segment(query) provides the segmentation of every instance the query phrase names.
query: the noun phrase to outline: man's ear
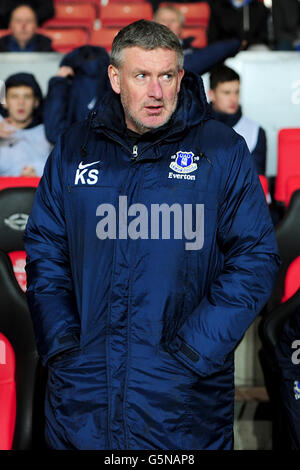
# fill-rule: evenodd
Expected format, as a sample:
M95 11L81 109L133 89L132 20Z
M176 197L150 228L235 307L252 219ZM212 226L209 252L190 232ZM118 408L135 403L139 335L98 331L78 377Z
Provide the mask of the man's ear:
M34 108L36 109L40 104L40 102L38 98L35 98L34 103Z
M6 97L5 97L4 101L1 103L2 107L7 110L8 108L7 104Z
M115 66L111 65L109 65L108 70L108 74L111 85L112 88L115 93L120 94L120 71Z
M179 93L182 79L184 75L185 72L184 69L180 69L178 73L179 78L178 83L177 89L177 93Z

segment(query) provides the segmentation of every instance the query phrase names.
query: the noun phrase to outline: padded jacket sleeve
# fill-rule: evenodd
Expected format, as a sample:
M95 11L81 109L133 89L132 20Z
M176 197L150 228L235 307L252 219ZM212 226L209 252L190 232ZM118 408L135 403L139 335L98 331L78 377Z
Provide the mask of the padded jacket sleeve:
M57 77L59 76L50 78L47 96L44 105L44 120L45 130L47 138L52 144L56 143L59 137L66 129L70 124L68 118L68 113L69 97L71 85L71 79L68 77Z
M247 329L268 300L274 284L280 262L273 227L260 183L244 139L239 137L238 142L232 152L233 158L228 157L229 163L228 168L224 171L225 185L223 189L220 203L217 242L224 257L224 261L219 275L211 284L206 295L180 328L176 337L169 345L168 350L187 366L202 376L213 374L226 366L226 360L243 336Z
M200 75L205 73L209 71L212 67L219 63L223 62L226 58L234 56L239 52L241 45L241 41L237 39L233 39L229 40L219 41L199 49L195 48L191 54L185 55L184 60L184 68L193 72Z
M36 193L34 205L25 230L24 240L27 257L27 296L33 322L37 343L38 351L44 364L53 356L63 351L79 347L79 338L80 322L73 291L72 279L69 258L69 253L64 214L62 186L62 166L60 161L61 145L60 140L55 148L48 158L43 175Z

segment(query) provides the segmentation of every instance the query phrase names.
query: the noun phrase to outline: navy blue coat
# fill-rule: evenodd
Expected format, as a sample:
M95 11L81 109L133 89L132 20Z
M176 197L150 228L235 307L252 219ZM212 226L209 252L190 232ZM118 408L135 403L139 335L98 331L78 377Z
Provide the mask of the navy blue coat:
M52 448L63 449L231 449L233 444L234 372L234 349L270 295L277 272L279 261L273 227L260 183L245 141L230 128L210 118L201 79L188 73L183 80L177 107L169 123L143 135L137 146L132 147L127 138L123 112L118 96L110 91L91 120L76 124L62 136L48 160L26 229L25 244L27 253L28 299L33 319L39 353L49 369L46 403L47 441ZM186 250L186 237L165 236L142 238L126 235L124 217L117 237L99 238L99 226L112 206L118 214L119 195L127 196L127 205L138 214L138 202L150 212L156 204L178 204L177 208L192 204L193 218L198 207L204 207L204 219L200 217L199 232L203 230L203 246L196 250ZM128 223L136 220L128 215ZM189 159L184 167L183 156Z
M47 139L52 143L56 143L60 134L74 123L85 119L101 97L105 94L110 87L108 77L107 70L109 63L109 56L104 48L89 45L77 48L65 56L59 66L70 66L74 71L74 77L61 77L57 76L53 77L49 80L48 91L45 101L44 110L44 122Z

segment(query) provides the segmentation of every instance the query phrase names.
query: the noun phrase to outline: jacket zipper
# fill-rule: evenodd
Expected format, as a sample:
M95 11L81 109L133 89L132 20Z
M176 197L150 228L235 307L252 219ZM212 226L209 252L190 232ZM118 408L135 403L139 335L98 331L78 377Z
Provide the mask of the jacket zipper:
M132 151L132 155L131 160L134 161L137 159L138 155L138 145L134 145Z

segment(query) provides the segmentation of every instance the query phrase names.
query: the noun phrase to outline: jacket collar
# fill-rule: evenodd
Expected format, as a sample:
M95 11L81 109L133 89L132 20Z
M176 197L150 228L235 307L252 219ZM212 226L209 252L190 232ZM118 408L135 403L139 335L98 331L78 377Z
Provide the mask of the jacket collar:
M186 72L182 82L181 90L179 94L176 109L168 122L159 128L151 130L141 136L141 142L149 143L153 144L162 140L168 141L176 139L183 134L190 128L197 125L211 117L205 94L201 77L190 72ZM119 96L110 90L104 97L100 103L96 114L91 123L91 128L98 132L102 132L112 137L119 139L126 140L126 128L124 112Z
M232 114L227 113L219 112L213 109L213 108L210 102L210 107L212 116L217 120L231 127L235 126L242 116L242 109L240 105L236 113Z

